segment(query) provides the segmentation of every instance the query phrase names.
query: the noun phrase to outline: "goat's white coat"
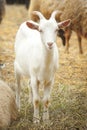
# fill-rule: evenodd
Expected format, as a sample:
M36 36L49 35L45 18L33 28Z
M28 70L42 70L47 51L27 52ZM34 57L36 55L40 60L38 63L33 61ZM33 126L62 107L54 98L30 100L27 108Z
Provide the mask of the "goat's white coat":
M15 53L16 51L15 65L14 63L16 75L18 86L16 94L17 98L17 104L19 108L20 106L20 95L19 97L20 91L20 77L21 75L25 75L29 77L30 79L30 85L32 89L33 96L34 112L34 120L35 122L39 122L39 99L40 101L38 89L39 85L45 86L44 87L44 95L43 99L44 107L43 120L48 120L49 118L48 108L50 95L50 91L52 86L53 86L54 80L54 75L56 70L57 70L59 62L58 64L59 55L58 50L56 43L56 38L57 34L56 30L58 29L58 24L55 20L54 18L49 18L51 19L47 20L45 18L41 19L39 24L36 23L32 21L27 21L34 24L35 25L39 26L39 29L35 30L28 27L25 21L20 27L17 34L15 44ZM49 47L49 43L52 43L51 47L50 45ZM40 31L37 31L38 30Z
M50 77L52 76L50 74L52 70L53 74L56 69L58 65L58 49L55 42L54 45L55 43L53 50L47 50L44 48L43 47L42 41L41 40L40 33L36 30L29 29L26 25L26 22L24 22L21 26L17 34L15 45L16 58L15 62L16 66L16 68L20 74L22 73L28 76L29 76L33 75L37 77L37 79L41 81L41 77L42 78L48 81L48 78L46 77L51 76ZM44 63L47 62L48 62L48 66L47 68L47 64ZM49 71L49 76L48 74L47 70L48 71ZM52 68L54 68L54 70L53 72ZM46 68L46 73L45 71ZM21 53L21 57L20 55ZM49 70L50 68L51 70ZM47 76L46 75L47 73Z

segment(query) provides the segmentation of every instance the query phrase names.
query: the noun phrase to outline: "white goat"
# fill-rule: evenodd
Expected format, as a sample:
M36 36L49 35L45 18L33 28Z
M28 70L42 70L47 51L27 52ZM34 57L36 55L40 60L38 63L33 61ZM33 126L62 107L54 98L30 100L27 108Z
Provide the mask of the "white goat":
M40 101L39 92L39 85L44 86L43 105L44 105L43 120L45 121L49 120L49 114L48 110L50 94L51 87L53 86L54 80L54 76L55 72L58 67L58 58L59 56L57 47L56 42L57 31L59 28L68 26L70 24L70 20L67 20L63 22L59 23L56 22L55 17L55 16L58 12L59 11L54 11L51 16L49 20L45 19L43 15L39 12L37 11L32 12L40 18L40 20L39 24L35 22L31 21L24 22L20 27L17 34L16 38L15 47L16 56L14 64L17 81L17 85L16 98L17 104L20 109L20 79L21 75L25 75L29 77L30 79L30 85L32 89L33 100L34 110L34 114L33 119L34 117L34 123L38 123L39 121L39 99Z

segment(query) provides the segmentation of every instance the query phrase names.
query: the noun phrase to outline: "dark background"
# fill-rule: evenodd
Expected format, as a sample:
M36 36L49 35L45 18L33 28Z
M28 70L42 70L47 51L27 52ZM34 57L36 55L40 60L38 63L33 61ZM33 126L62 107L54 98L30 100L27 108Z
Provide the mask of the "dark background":
M6 0L6 3L9 4L25 4L25 5L28 10L29 6L30 0Z

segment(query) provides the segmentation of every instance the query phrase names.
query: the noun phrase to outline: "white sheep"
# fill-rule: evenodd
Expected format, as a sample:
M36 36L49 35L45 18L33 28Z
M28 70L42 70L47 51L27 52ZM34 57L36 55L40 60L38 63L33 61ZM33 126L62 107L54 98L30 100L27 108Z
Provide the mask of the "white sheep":
M43 121L45 121L49 120L49 114L48 110L50 95L50 91L53 85L54 81L54 75L58 67L59 61L58 62L59 56L58 49L56 43L57 30L60 28L62 28L67 26L70 24L70 20L67 20L63 22L59 23L57 23L55 19L55 15L57 14L57 11L54 11L51 16L50 19L47 20L40 12L36 11L32 12L40 18L40 22L38 23L31 21L24 22L20 27L18 31L16 36L15 47L15 51L16 55L14 65L17 82L16 97L16 101L19 109L20 107L20 84L20 77L23 75L25 75L29 77L30 79L30 86L32 90L33 100L34 110L34 116L33 114L34 123L39 123L40 120L39 115L39 103L40 99L39 94L39 85L44 87L43 100L43 107L44 105L43 114Z
M17 106L15 101L15 97L13 91L11 89L4 81L0 80L0 130L3 129L5 129L10 125L11 121L16 119L17 117Z

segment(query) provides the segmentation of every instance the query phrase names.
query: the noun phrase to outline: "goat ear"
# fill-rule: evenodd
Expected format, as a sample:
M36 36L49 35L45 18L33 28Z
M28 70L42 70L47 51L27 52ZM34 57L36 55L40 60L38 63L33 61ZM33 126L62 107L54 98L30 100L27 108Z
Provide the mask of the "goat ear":
M30 28L33 29L38 30L39 27L38 24L37 24L33 22L29 22L31 21L27 22L26 21L26 25Z
M71 21L70 19L67 20L59 23L58 26L60 28L64 28L70 25Z

